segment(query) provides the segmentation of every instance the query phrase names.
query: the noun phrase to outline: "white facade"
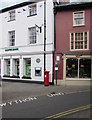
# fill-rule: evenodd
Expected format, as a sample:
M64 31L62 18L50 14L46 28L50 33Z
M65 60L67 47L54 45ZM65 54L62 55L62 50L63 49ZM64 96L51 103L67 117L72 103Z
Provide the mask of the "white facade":
M47 2L41 1L37 3L33 3L33 4L30 2L30 4L21 6L19 7L16 6L14 9L10 8L7 10L1 13L0 14L0 50L1 70L1 77L4 79L11 79L33 81L37 81L44 82L44 67L45 65L45 70L49 71L49 82L52 82L53 76L53 61L54 41L54 21L53 6L53 2ZM39 30L36 30L36 43L32 44L30 44L29 39L29 28L31 28L34 27ZM29 16L29 6L34 4L36 4L37 14L35 15ZM9 35L11 31L15 31L15 45L11 46L10 47ZM11 21L9 21L9 12L13 11L11 10L15 10L15 20ZM45 31L45 26L44 22L45 16L46 18L46 34ZM45 36L43 35L46 35L46 43L44 42ZM41 28L41 32L40 33L39 27ZM45 10L45 4L46 6L46 11ZM45 14L45 12L46 13L46 17ZM28 70L29 68L29 72ZM29 73L30 71L30 75Z

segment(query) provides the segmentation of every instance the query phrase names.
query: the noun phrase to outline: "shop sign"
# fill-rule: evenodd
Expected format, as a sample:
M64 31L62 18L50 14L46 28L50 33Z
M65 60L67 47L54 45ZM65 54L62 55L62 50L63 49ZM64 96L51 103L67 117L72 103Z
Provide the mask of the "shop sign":
M56 61L60 61L60 56L56 56Z
M58 67L55 67L55 71L59 70L58 69Z
M9 49L5 49L5 51L15 51L20 49L17 48L7 48Z

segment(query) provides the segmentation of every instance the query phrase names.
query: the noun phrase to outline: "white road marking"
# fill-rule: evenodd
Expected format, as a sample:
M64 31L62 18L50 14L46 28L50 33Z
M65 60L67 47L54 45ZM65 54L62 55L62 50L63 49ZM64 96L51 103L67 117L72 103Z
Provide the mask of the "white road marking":
M24 103L30 101L37 100L37 97L28 97L28 98L16 100L11 101L3 103L0 103L0 107L4 107L8 105L10 105L10 106L14 104Z
M90 92L90 90L84 90L82 91L69 92L63 92L55 93L55 92L47 94L47 97L53 97L63 95L65 95L77 93Z

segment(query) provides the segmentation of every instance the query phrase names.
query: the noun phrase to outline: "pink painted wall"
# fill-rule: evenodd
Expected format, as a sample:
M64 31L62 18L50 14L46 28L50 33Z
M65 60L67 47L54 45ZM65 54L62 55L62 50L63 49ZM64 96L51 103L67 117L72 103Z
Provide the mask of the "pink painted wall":
M78 31L76 32L80 31L78 32L85 31L89 31L89 50L84 51L86 52L90 52L91 51L92 53L92 24L90 27L90 24L92 20L92 10L84 10L85 12L85 26L78 27L74 27L73 24L73 12L78 12L76 11L65 11L57 12L56 17L56 52L70 52L70 40L69 36L70 37L69 33L71 32L75 32ZM62 57L60 62L58 62L58 69L59 67L58 74L58 79L63 79L63 64ZM55 78L56 78L56 77L54 74ZM83 11L82 9L81 11ZM56 61L56 58L55 59Z
M90 11L90 50L92 53L92 8Z
M54 60L55 62L56 60L56 56L59 56L60 57L60 61L58 61L58 68L57 75L58 77L57 78L60 79L58 80L63 79L63 64L62 55L60 54L56 54ZM54 71L54 77L56 80L56 73L55 68ZM54 65L55 67L55 64Z
M69 52L70 50L70 44L69 33L71 32L78 31L76 32L80 31L78 32L83 31L87 30L86 31L88 30L91 35L90 30L90 10L85 10L85 26L77 27L73 27L73 12L78 12L76 11L66 11L58 12L56 16L56 51L58 52L62 52L60 51L65 52ZM90 37L89 40L90 42Z

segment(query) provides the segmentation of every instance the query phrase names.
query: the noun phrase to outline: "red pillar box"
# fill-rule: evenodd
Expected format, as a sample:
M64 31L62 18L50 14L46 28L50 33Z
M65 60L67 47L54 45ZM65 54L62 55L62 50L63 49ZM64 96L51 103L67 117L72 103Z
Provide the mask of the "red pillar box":
M49 71L45 71L44 74L44 84L45 86L49 86Z

